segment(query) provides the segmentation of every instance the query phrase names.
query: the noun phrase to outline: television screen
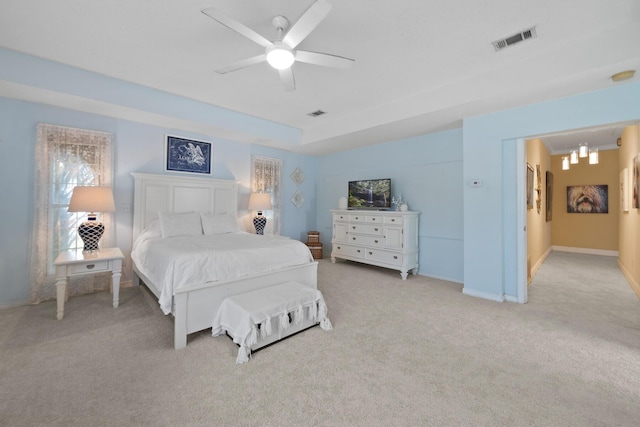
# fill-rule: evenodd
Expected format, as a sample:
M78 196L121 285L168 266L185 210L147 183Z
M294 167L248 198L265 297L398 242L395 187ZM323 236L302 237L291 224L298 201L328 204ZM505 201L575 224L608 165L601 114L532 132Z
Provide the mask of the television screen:
M387 178L385 179L376 179L353 181L349 182L349 188L348 207L352 209L372 208L382 209L391 207L391 179Z

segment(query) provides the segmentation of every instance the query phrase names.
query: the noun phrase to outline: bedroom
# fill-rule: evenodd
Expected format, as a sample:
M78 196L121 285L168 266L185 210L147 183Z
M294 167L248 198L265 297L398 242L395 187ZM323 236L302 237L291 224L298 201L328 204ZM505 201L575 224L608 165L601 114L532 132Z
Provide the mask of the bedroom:
M140 85L64 64L61 58L45 59L4 44L9 39L0 36L0 147L4 148L6 160L0 169L0 194L5 201L0 209L0 307L30 311L41 306L28 306L30 237L33 229L34 152L38 122L111 132L114 135L115 244L126 253L123 285L131 284L131 263L128 254L132 243L133 172L163 173L163 146L165 133L213 142L213 177L239 181L239 208L242 222L247 224L251 215L246 207L251 178L251 158L258 155L283 160L282 235L304 241L308 230L318 230L327 251L330 247L331 211L351 179L393 177L394 195L401 193L411 209L421 211L419 238L420 277L409 277L406 288L394 272L392 277L376 269L353 267L345 263L338 263L339 272L362 271L362 280L377 283L376 289L387 300L399 292L389 292L396 283L405 297L415 291L424 297L429 292L414 285L425 278L448 281L440 288L448 301L456 302L455 318L447 316L446 305L429 307L444 314L432 332L424 330L431 349L438 349L438 337L453 328L474 344L462 350L456 359L440 361L451 369L442 369L455 383L444 395L434 389L431 403L450 410L449 416L473 416L487 407L499 413L504 402L512 402L530 391L565 390L561 381L544 384L534 377L523 386L507 378L533 366L524 363L526 347L520 345L531 336L518 310L527 304L497 304L494 301L526 302L520 286L524 283L522 220L526 220L526 211L519 202L524 188L516 186L525 176L524 138L554 132L640 120L640 84L638 75L629 81L612 83L609 76L623 67L640 69L637 43L630 43L624 55L614 57L615 36L626 35L623 40L639 40L636 2L622 2L631 13L621 13L608 0L594 3L608 19L602 30L614 39L597 49L607 60L591 54L600 20L585 28L592 31L580 46L593 61L583 68L570 65L576 58L568 54L565 62L551 61L547 51L526 59L530 69L549 90L529 89L536 94L528 103L509 103L497 93L520 91L524 85L514 75L501 75L487 84L454 86L450 97L432 97L429 102L406 98L393 103L391 113L409 113L412 119L387 114L395 122L383 131L375 125L357 134L363 145L342 151L305 153L301 129L167 92L166 87L153 88L143 78ZM34 389L42 391L28 399L65 396L76 400L50 410L63 425L65 407L94 407L88 413L112 414L114 425L140 410L149 412L157 410L162 419L158 424L176 424L219 404L208 374L220 378L223 387L238 377L219 375L222 365L210 366L211 357L228 356L220 350L213 355L202 344L204 339L184 352L160 351L150 361L160 361L159 367L176 367L165 376L157 375L156 366L138 362L140 357L130 345L138 340L157 347L171 321L149 304L133 304L129 288L123 290L126 298L117 311L104 309L104 292L68 302L92 320L87 323L89 331L81 340L71 343L63 328L61 344L74 356L69 370L60 370L79 382L67 382L55 368L67 364L63 353L46 353L45 342L52 327L66 325L55 321L54 313L15 319L32 327L33 335L13 340L35 350L24 357L32 364L46 369L21 383L33 381ZM359 318L342 307L352 335L363 338L363 351L334 371L331 359L320 354L314 358L327 372L344 374L332 379L331 388L314 388L302 367L276 377L306 388L288 402L298 402L301 396L322 392L344 398L345 420L354 424L383 413L390 401L406 411L408 399L427 389L441 365L429 366L433 353L423 354L425 340L379 352L374 344L393 340L395 332L384 326L377 340L360 333L360 326L373 318ZM230 413L244 410L249 402L252 416L259 416L263 410L272 424L285 423L279 406L263 407L261 397L270 391L266 381L251 389L251 381L243 377L242 390L248 394L239 402L226 400ZM633 282L640 283L635 242L640 241L640 217L632 210L621 232L628 239L619 252ZM388 401L374 408L359 397L376 395L380 384L357 380L367 375L361 360L374 360L387 385L405 387L406 394L394 391ZM96 359L83 357L93 344L92 332L102 331L93 320L94 313L129 316L133 321L107 330L106 340L95 346L102 352ZM10 3L22 12L19 15L0 14L2 36L28 15L36 16L39 26L52 20L19 5L37 2L15 1ZM575 378L581 378L571 362L577 353L600 351L598 336L576 342L564 363ZM192 383L205 384L206 398L195 402L176 398L163 380L187 390ZM506 370L499 362L489 371L457 368L485 356L512 363L512 356L524 357ZM326 409L319 398L314 405L294 408L291 413L322 424ZM539 406L564 411L541 392L542 401L521 406L527 415L544 425L543 411L538 411ZM402 359L411 354L421 374L392 366L386 356ZM379 304L409 317L424 308L411 303L407 306ZM481 338L494 339L506 331L512 333L494 354ZM10 395L4 402L28 413L30 400ZM330 335L323 342L328 348L348 348L349 338L330 340L338 334ZM338 288L333 300L335 309L355 299ZM582 28L584 22L570 14L568 22L555 22L556 28ZM530 24L528 17L513 10L517 22L508 31ZM102 387L115 384L112 400L100 400ZM155 384L153 395L135 380L143 376ZM289 178L297 167L306 174L299 186ZM255 373L262 380L269 377L264 371L255 373L258 363L236 373ZM305 197L305 203L297 207L290 200L298 189ZM583 410L598 408L599 401L586 397ZM81 382L81 378L100 373L100 383ZM610 376L632 381L622 367ZM553 329L537 338L552 336L561 341L562 332ZM305 353L309 341L302 336L296 352ZM129 63L120 57L109 64L125 69ZM445 51L445 58L465 58L464 53ZM490 380L503 379L495 385L479 383L485 373ZM110 22L82 18L85 29L92 21L96 26ZM217 2L192 2L198 15L199 9ZM137 316L148 316L154 320L144 327ZM189 365L195 352L203 357L197 365ZM360 418L348 418L350 408L357 408ZM479 392L460 391L457 381ZM460 67L464 81L473 67ZM561 364L563 354L545 354ZM73 43L63 45L68 52L81 48ZM55 380L60 379L60 388L71 387L58 395ZM547 2L545 10L556 10L557 2ZM408 130L428 126L429 130L413 134ZM570 48L575 40L565 40L559 47ZM4 372L20 381L20 371ZM214 31L212 22L206 21L207 35ZM16 339L4 328L6 342ZM497 110L489 100L504 101ZM94 45L84 46L87 50L103 52ZM492 418L514 424L514 418ZM221 90L227 80L215 79ZM281 91L276 78L271 89ZM451 402L460 402L465 407L456 409ZM132 60L142 49L132 49ZM426 119L419 113L432 109ZM481 188L468 183L481 180ZM121 333L134 332L121 341ZM426 87L421 96L433 95ZM325 146L340 145L328 139ZM156 75L155 69L148 73L150 80ZM237 77L236 86L247 82ZM22 367L21 359L10 365ZM375 93L373 84L365 94ZM455 115L448 108L461 108ZM422 316L425 324L434 319ZM82 300L96 304L82 306ZM206 422L194 417L194 424ZM105 10L107 3L95 4ZM340 285L339 275L331 277Z
M301 130L97 74L4 48L0 51L2 88L2 143L12 145L10 151L16 160L1 170L4 196L13 204L3 207L3 271L7 271L0 289L0 307L20 304L28 301L28 237L31 232L32 203L29 197L33 183L33 147L36 122L46 122L111 132L116 136L114 189L118 207L117 244L126 254L130 249L132 187L131 172L162 172L162 138L167 132L214 142L213 177L239 180L246 196L250 177L249 164L252 155L282 158L284 165L283 234L301 240L309 229L319 229L326 246L330 228L329 210L335 208L348 180L366 177L394 176L395 190L403 195L412 209L421 211L420 248L421 274L465 284L465 293L490 299L521 301L524 297L516 284L522 285L519 251L521 234L514 231L519 220L515 214L503 218L504 212L517 212L516 194L507 193L507 183L514 182L517 171L511 169L509 159L520 159L516 140L534 135L639 119L637 78L618 83L607 81L609 75L623 64L632 65L639 59L627 51L624 60L590 72L599 90L581 92L577 86L554 80L555 92L538 96L537 103L496 112L469 113L448 130L434 131L410 137L388 139L386 143L323 155L308 155L287 150L300 139ZM296 186L286 178L298 166L308 178L300 186L307 202L299 209L288 202ZM614 14L607 18L620 24L619 31L637 31L637 25ZM376 167L355 166L362 157L372 158ZM247 142L280 140L278 148ZM481 188L470 188L466 183L479 178L485 185ZM373 128L364 134L367 139L379 138ZM632 279L637 282L640 274L631 267ZM631 230L623 230L624 234L634 235L637 224ZM130 279L130 265L125 270L125 281ZM593 15L600 8L603 4L594 4Z

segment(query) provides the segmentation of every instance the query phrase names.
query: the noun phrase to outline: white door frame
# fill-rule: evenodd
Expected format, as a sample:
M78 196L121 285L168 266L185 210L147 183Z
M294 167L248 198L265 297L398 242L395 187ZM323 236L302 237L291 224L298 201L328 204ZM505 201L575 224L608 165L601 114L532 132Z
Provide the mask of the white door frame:
M527 263L527 219L526 196L526 177L527 169L526 165L527 161L526 156L526 140L523 138L518 138L516 144L516 159L517 207L516 231L517 249L517 302L522 304L527 303L528 299L527 288L528 284Z

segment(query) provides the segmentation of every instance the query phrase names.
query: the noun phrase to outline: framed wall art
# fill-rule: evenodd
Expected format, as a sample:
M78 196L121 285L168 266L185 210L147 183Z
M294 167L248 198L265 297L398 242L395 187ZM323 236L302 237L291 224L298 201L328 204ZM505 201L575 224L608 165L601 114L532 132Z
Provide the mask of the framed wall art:
M165 135L165 149L164 154L165 165L164 170L170 172L176 172L191 173L209 175L212 173L212 143L210 142L189 139L171 135Z
M628 169L624 168L620 173L619 179L620 191L620 207L622 212L629 212L629 197L628 193L629 189L629 182Z
M552 213L553 191L553 175L551 171L546 171L546 222L552 221Z
M578 186L567 186L567 213L608 213L608 185L582 185Z
M534 170L532 166L528 163L527 163L526 192L526 201L527 209L533 209L534 187Z
M640 209L640 152L633 160L633 173L631 187L632 185L632 207L636 209Z

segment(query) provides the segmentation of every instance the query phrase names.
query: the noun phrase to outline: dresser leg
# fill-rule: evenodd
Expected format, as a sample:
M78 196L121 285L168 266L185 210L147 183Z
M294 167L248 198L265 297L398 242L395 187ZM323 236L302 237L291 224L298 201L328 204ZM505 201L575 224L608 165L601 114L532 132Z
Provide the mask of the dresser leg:
M406 271L401 271L401 274L400 272L402 279L402 280L406 280L408 276L408 272Z

